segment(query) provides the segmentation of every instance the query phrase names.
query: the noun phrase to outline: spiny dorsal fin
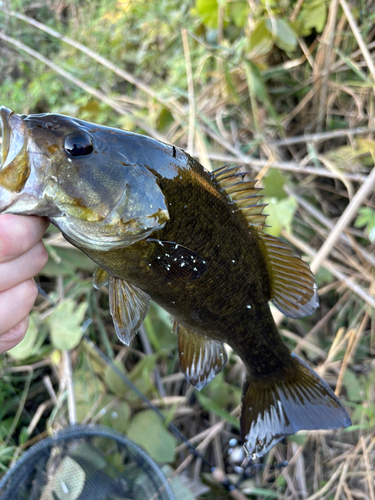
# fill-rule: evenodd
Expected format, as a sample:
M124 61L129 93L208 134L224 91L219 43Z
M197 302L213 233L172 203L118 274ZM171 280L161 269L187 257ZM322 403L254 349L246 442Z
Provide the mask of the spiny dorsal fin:
M254 187L258 180L245 180L245 178L248 174L248 172L238 172L242 165L233 167L226 166L216 170L213 174L216 180L227 195L237 206L245 216L249 224L257 228L262 229L265 225L265 220L267 216L262 213L266 205L267 204L258 204L262 197L258 192L262 189Z
M319 304L317 292L317 288L314 277L309 267L289 245L278 238L271 235L267 234L262 231L259 235L265 244L267 251L266 259L269 270L271 285L271 295L270 300L278 309L286 315L293 318L300 318L312 314Z

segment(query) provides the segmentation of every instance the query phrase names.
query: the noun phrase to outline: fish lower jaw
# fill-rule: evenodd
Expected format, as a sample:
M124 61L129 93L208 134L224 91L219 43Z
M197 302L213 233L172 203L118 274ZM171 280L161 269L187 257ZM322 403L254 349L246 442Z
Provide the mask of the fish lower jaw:
M87 249L99 251L108 251L120 248L125 248L140 240L147 238L156 228L145 229L134 234L118 234L118 229L113 227L113 233L111 233L103 222L89 222L66 215L55 217L49 217L50 221L64 234L71 243L83 249Z

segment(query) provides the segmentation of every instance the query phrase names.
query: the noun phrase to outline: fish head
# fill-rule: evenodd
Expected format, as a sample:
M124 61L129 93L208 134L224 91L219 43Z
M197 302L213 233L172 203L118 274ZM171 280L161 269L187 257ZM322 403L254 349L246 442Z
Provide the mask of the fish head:
M74 243L85 248L104 250L127 246L148 236L154 231L163 227L169 219L169 215L165 198L158 184L158 178L144 165L132 164L126 157L126 132L94 124L70 117L56 114L18 115L9 109L2 106L0 113L3 138L0 171L0 212L46 216Z

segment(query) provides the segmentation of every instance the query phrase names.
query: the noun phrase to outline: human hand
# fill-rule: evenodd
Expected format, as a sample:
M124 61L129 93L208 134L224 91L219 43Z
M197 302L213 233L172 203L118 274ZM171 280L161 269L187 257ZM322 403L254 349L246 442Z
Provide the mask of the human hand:
M42 236L46 230L49 223L47 219L33 216L22 216L3 213L0 217L0 353L7 351L19 343L25 336L29 322L29 313L33 306L38 293L33 277L43 268L48 259L48 254L41 240Z

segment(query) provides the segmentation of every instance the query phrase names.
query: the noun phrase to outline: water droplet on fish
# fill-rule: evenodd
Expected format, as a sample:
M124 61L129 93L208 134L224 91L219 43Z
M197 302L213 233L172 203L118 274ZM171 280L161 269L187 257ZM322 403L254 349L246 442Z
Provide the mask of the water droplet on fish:
M237 261L233 260L232 259L232 263L235 263Z
M247 305L246 308L250 309L253 307L251 305Z

